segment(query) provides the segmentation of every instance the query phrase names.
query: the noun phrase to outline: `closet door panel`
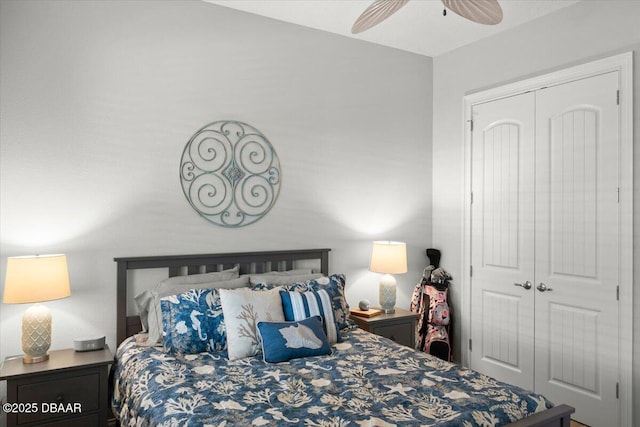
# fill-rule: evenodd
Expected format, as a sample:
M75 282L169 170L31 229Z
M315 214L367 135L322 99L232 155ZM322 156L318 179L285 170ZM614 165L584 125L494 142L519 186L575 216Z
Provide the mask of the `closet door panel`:
M534 293L532 289L525 289L525 283L533 281L533 207L534 195L533 164L534 160L533 117L534 95L529 93L474 106L474 124L472 154L472 188L473 194L472 217L472 318L471 337L472 341L471 364L473 368L505 381L531 389L533 385L534 305Z
M597 235L597 162L598 120L601 116L597 110L581 106L549 118L550 136L549 146L550 154L549 176L551 203L550 221L551 237L551 252L550 256L551 270L553 274L579 276L595 278L597 262L596 253Z
M619 283L618 249L619 243L617 190L619 145L617 92L618 72L594 77L536 91L536 176L535 267L536 305L535 389L553 401L567 403L576 407L576 417L590 425L616 425L618 414L616 396L618 364L618 306L616 288Z

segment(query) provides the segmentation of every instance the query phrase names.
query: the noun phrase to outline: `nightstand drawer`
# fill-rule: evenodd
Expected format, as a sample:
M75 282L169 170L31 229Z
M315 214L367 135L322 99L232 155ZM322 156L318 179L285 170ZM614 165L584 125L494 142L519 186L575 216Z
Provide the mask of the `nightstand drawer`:
M376 334L390 339L400 344L407 346L413 346L412 340L411 329L412 323L406 323L402 324L398 324L386 326L379 326L372 328L372 332Z
M364 317L352 314L350 317L359 327L369 332L391 339L398 344L414 348L415 333L417 314L406 310L396 308L394 313L385 313L370 317Z
M40 410L34 413L19 413L17 419L17 423L22 424L72 415L78 415L99 409L100 403L99 395L100 387L100 377L98 373L92 373L84 375L72 376L41 381L45 378L35 379L31 382L17 386L17 401L38 403Z

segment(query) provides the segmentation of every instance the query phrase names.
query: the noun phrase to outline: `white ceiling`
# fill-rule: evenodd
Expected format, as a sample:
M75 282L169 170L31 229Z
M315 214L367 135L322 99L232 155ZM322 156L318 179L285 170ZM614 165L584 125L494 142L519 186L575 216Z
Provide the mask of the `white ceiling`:
M412 0L392 16L372 29L356 35L351 34L351 27L360 14L371 4L374 0L203 0L208 2L295 24L301 25L432 57L437 56L480 39L517 26L575 3L581 0L499 0L504 13L504 19L500 24L493 26L480 25L467 20L450 11L443 17L444 6L440 0Z

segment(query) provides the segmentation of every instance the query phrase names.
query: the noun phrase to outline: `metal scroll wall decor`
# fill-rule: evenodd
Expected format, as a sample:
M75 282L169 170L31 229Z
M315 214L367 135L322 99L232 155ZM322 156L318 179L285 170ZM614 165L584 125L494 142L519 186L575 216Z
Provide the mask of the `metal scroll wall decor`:
M214 224L226 227L241 227L254 223L264 216L274 205L279 193L281 178L281 168L278 156L268 139L257 129L245 123L234 121L217 121L203 127L194 134L185 146L181 160L180 177L184 193L191 206L202 216Z

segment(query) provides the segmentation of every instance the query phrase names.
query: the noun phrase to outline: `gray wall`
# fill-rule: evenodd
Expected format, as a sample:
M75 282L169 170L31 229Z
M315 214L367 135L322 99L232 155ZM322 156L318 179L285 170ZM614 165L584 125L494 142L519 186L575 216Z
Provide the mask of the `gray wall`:
M105 333L112 349L115 341L115 257L169 254L330 247L331 270L347 274L347 295L352 306L364 297L376 302L379 274L367 272L372 240L400 240L408 243L409 273L399 276L398 306L408 308L411 293L425 263L424 249L431 243L431 181L432 59L256 16L198 1L83 2L73 1L2 1L0 29L0 137L0 255L3 281L7 256L62 252L68 255L72 293L71 298L47 303L53 314L53 349L70 347L74 337ZM272 210L257 223L240 229L224 229L209 223L193 211L183 195L177 173L182 151L191 134L209 122L224 119L242 120L258 128L271 140L281 160L283 176L279 199ZM0 304L0 358L20 352L20 322L25 306Z
M443 250L442 265L455 277L461 278L463 191L463 98L465 94L596 59L627 51L634 51L634 148L634 253L635 279L640 273L640 143L640 107L638 101L640 97L640 1L583 1L515 29L487 38L434 59L433 210L433 245ZM640 329L640 288L636 282L634 286L634 365L635 407L640 409L640 341L637 337ZM454 281L452 289L454 307L459 306L461 286ZM460 360L460 342L455 342L456 359ZM460 339L460 323L456 323L454 336ZM636 411L636 420L640 419L640 411Z
M112 347L115 339L115 256L330 247L333 270L348 274L348 299L353 305L361 298L377 299L377 275L367 271L371 240L402 239L409 244L409 273L399 276L399 306L407 308L411 290L424 265L424 247L439 247L443 252L442 266L460 278L462 206L462 97L467 93L628 50L635 50L635 138L638 142L640 74L640 1L585 1L518 28L432 59L238 12L202 2L152 2L1 1L0 10L0 268L3 279L7 255L67 252L72 283L72 297L47 304L54 314L53 348L70 347L73 337L105 333ZM183 146L196 129L220 118L249 122L267 135L277 150L283 167L283 182L279 200L267 217L244 229L227 230L211 225L190 209L178 182L178 165ZM20 352L20 318L26 307L0 304L0 358ZM640 266L640 150L635 149L635 266ZM636 407L640 407L640 339L634 343ZM635 313L640 313L639 286L635 286ZM459 290L454 279L452 289L454 308ZM640 316L634 317L635 331L640 330Z

